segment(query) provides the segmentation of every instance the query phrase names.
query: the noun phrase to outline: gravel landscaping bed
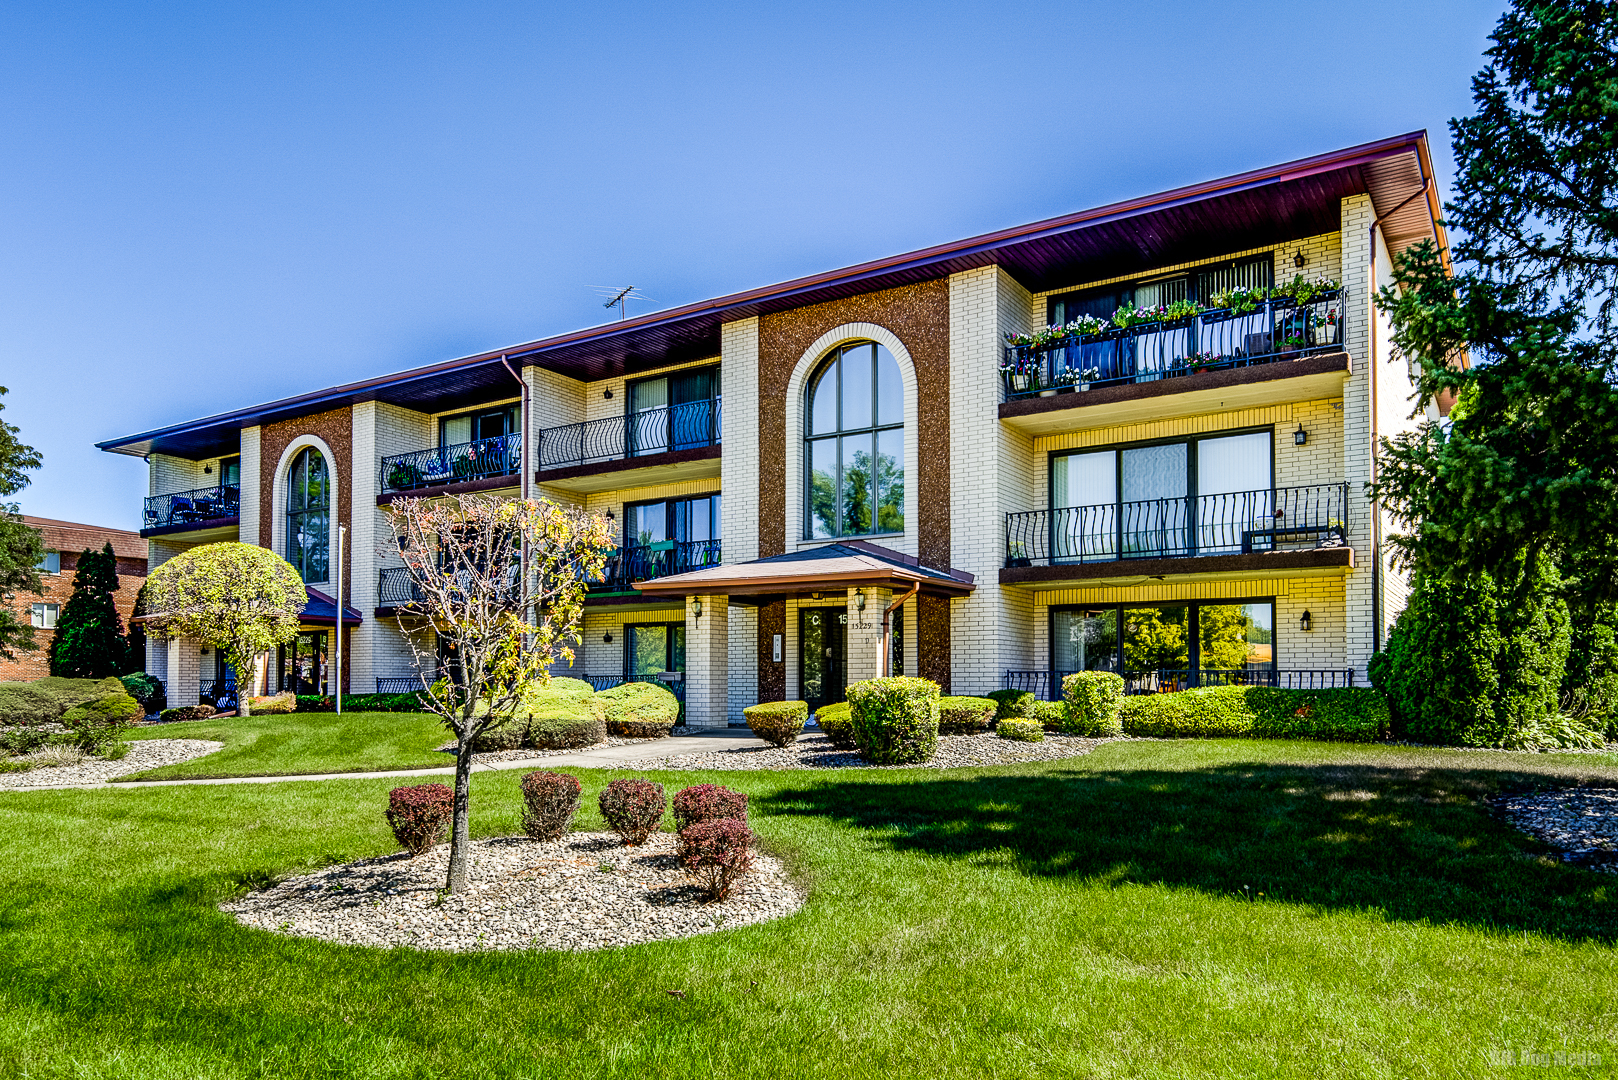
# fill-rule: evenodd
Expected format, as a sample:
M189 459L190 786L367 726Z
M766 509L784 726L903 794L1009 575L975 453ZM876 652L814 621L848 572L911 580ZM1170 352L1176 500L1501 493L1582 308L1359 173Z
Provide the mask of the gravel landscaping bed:
M1494 804L1514 826L1561 850L1565 861L1586 865L1589 869L1618 874L1618 788L1580 788L1499 797Z
M328 868L219 905L246 926L343 944L457 951L530 949L583 951L700 934L782 917L798 910L805 900L777 860L755 851L754 866L725 902L709 903L674 860L675 835L655 833L644 846L629 848L612 833L571 833L559 840L542 842L519 836L473 842L471 888L466 894L438 899L448 866L449 844L441 844L413 860L406 852Z
M30 789L104 784L117 777L190 760L222 749L225 744L219 741L188 739L130 741L127 756L117 760L91 758L78 765L34 769L27 772L0 773L0 789Z
M473 757L474 764L515 761L565 756L606 748L656 742L661 740L632 739L609 736L604 740L586 747L552 750L526 749L474 752ZM435 752L443 753L453 759L456 747L452 741L435 748Z
M826 735L807 730L795 742L783 748L745 746L700 753L654 757L622 763L621 768L650 768L684 770L761 770L835 768L954 768L1058 760L1085 755L1100 745L1113 740L1047 733L1043 742L1027 743L1002 739L992 732L973 735L939 736L937 752L931 760L919 765L873 766L855 751L837 749Z

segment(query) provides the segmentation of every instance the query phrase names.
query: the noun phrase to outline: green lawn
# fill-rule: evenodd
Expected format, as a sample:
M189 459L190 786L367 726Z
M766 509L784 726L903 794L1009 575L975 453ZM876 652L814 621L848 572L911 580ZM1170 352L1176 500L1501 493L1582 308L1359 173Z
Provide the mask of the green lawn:
M130 775L121 779L157 779L362 772L453 765L453 756L433 751L450 737L439 720L424 713L344 713L340 716L334 713L302 713L184 722L134 728L126 737L132 740L163 738L207 739L225 742L224 749L194 760Z
M956 771L651 774L672 787L711 780L749 791L755 828L813 889L806 909L787 920L707 936L594 953L449 955L333 946L243 929L214 909L215 902L283 875L392 849L380 812L389 781L350 780L258 786L31 792L0 796L0 1075L24 1077L869 1077L1470 1077L1524 1074L1490 1067L1488 1054L1504 1050L1599 1052L1607 1065L1557 1075L1609 1075L1618 1054L1612 999L1618 980L1618 878L1564 866L1492 816L1481 798L1497 791L1583 780L1618 784L1618 769L1587 759L1236 741L1113 744L1071 763ZM474 834L516 831L518 773L474 776ZM593 797L615 773L579 770L587 790L580 828L600 828Z

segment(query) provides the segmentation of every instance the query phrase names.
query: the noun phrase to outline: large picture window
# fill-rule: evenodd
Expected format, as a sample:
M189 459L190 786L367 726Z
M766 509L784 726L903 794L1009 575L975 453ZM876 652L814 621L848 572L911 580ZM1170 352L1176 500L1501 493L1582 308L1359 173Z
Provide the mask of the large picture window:
M1272 680L1276 669L1274 605L1269 599L1166 605L1074 607L1053 608L1050 613L1051 669L1057 679L1078 671L1110 671L1122 675L1134 690L1171 689L1194 683L1264 683Z
M306 583L328 581L330 488L327 464L318 450L307 447L297 455L288 474L286 557Z
M844 345L830 355L810 382L806 412L807 534L811 539L903 532L904 524L903 391L898 363L882 345L868 341Z

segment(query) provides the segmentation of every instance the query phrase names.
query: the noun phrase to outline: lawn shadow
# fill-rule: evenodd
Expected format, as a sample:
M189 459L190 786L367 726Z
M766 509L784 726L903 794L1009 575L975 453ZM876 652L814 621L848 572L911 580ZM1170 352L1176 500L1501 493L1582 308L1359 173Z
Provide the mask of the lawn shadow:
M1562 864L1549 848L1493 815L1486 799L1501 792L1576 783L1569 777L1520 771L1345 763L1315 764L1234 763L1188 770L1063 768L1037 775L909 776L901 780L830 780L757 797L756 808L771 815L825 817L869 830L875 841L896 850L965 858L1000 852L1024 874L1129 883L1157 883L1335 910L1378 910L1391 919L1531 931L1572 940L1618 940L1618 877Z

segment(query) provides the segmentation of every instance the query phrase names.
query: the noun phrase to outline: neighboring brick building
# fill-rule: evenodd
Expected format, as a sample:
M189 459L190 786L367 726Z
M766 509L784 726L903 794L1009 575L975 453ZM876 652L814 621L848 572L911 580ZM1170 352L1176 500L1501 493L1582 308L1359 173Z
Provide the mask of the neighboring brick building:
M23 522L41 532L48 557L41 579L43 595L20 592L5 603L35 627L35 649L27 651L15 649L16 661L0 660L0 681L26 681L49 675L50 654L54 641L56 620L70 597L80 554L87 549L98 551L110 541L116 556L119 581L116 604L126 632L138 593L146 578L148 562L146 542L135 532L23 515Z
M1425 239L1446 247L1425 133L1415 133L602 326L234 411L99 444L150 463L143 531L153 566L192 546L228 539L265 546L293 561L312 591L298 641L265 658L256 690L328 691L339 529L348 528L344 593L350 691L410 688L412 658L450 655L412 603L412 583L388 541L387 506L401 496L528 492L603 512L621 532L621 547L588 599L574 673L603 685L626 678L661 678L683 691L690 721L720 726L758 700L831 701L884 665L969 695L1014 686L1053 696L1069 670L1119 670L1135 693L1228 682L1316 687L1361 682L1407 592L1382 543L1391 523L1366 494L1378 439L1410 428L1411 371L1372 300L1402 250ZM190 704L213 679L216 661L195 641L152 645L147 670L167 680L170 704ZM882 656L881 614L893 603L894 635Z

